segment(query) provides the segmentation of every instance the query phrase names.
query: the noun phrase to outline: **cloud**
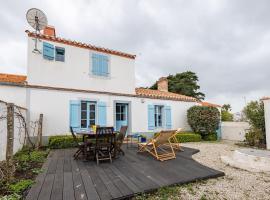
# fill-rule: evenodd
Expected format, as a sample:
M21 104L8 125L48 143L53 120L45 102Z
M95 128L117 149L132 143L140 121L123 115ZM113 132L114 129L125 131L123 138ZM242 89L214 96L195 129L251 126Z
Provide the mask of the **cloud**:
M30 29L25 19L25 12L33 6L42 9L47 15L49 24L54 25L58 36L137 54L136 71L137 86L149 86L161 76L189 70L196 72L200 80L201 90L205 93L208 100L221 104L230 102L235 111L240 110L245 103L244 98L248 100L256 99L269 94L270 79L268 78L270 61L270 14L268 10L270 2L266 0L257 1L253 0L240 0L236 1L222 0L208 0L202 1L198 0L184 1L173 0L169 1L159 0L133 0L129 1L119 0L110 1L106 0L79 0L75 2L70 0L65 2L49 0L45 1L7 1L1 0L0 17L0 24L1 28L0 37L1 46L0 51L0 72L26 73L26 40L25 29Z

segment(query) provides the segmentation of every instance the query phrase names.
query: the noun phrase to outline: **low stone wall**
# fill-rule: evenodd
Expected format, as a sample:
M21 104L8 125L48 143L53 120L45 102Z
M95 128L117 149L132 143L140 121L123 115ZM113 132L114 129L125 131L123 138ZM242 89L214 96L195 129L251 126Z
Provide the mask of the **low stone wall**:
M243 141L245 140L245 136L246 130L250 128L250 125L246 122L222 122L221 125L221 139L231 140L238 141Z

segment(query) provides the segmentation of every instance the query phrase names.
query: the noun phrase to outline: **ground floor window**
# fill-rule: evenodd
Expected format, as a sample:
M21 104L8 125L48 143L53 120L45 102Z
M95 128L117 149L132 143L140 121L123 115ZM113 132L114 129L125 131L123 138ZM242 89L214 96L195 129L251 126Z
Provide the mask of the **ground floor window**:
M96 103L94 102L85 101L81 101L81 128L89 128L93 125L96 125Z
M155 123L155 127L162 127L163 125L163 108L164 106L159 105L155 105L154 109Z

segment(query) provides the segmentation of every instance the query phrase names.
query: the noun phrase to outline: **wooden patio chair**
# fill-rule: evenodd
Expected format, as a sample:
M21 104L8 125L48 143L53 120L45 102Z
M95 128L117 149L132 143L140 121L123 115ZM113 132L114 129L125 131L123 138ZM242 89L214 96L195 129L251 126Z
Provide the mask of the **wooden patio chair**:
M174 149L180 151L184 151L182 147L181 146L180 142L177 138L176 136L181 132L182 128L178 128L177 130L171 138L171 142L173 142L171 144Z
M176 157L174 150L171 144L171 140L176 131L177 130L170 130L168 131L162 131L157 134L151 139L148 142L144 143L139 143L138 146L138 152L148 152L158 160L161 161L163 161L171 159L175 159Z
M90 147L91 143L81 142L80 143L77 137L74 132L72 127L70 127L70 131L72 135L74 140L76 143L78 149L73 156L75 158L73 159L78 159L78 158L80 154L84 154L85 156L87 145L89 145Z
M114 136L113 132L114 128L112 127L98 127L96 131L95 151L95 155L97 164L99 164L99 161L107 160L111 160L109 161L112 162L112 157L111 153L113 149L114 141Z
M122 147L123 142L126 136L127 131L128 127L129 126L121 126L120 130L116 137L115 149L113 149L117 152L116 153L117 156L121 154L124 155L125 155L125 154L121 147Z

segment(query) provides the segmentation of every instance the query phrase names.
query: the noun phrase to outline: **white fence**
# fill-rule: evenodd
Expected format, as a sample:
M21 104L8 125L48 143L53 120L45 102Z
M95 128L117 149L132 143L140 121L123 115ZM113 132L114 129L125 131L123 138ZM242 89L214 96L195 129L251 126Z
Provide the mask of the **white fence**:
M6 156L7 144L7 104L6 102L0 101L0 161L3 160L5 160ZM13 153L15 154L16 152L22 148L26 141L24 141L25 139L25 132L23 128L21 123L22 123L20 119L14 115L14 126ZM18 108L15 104L14 108L14 112L20 113L25 119L26 116L26 109L19 107ZM13 139L11 138L10 138L11 140Z
M246 130L250 128L250 127L249 123L245 122L222 122L221 125L221 139L231 140L236 141L243 141L245 140L245 136Z

